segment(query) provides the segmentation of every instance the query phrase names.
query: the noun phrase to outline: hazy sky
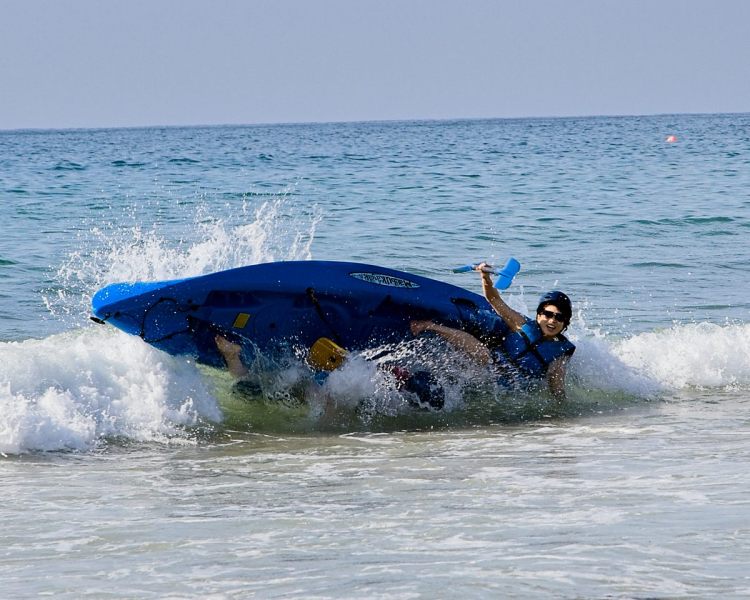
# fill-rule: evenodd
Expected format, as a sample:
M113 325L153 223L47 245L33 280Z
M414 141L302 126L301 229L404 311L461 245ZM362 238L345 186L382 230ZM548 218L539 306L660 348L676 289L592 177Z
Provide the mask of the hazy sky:
M717 112L750 112L750 0L47 0L0 0L0 129L285 122Z

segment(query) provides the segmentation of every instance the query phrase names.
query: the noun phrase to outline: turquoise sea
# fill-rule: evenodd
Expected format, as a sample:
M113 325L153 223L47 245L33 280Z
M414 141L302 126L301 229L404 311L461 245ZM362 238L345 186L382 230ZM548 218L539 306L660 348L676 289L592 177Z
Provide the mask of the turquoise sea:
M750 114L613 117L0 132L0 472L4 501L0 505L0 578L3 597L116 598L745 598L750 596L750 158ZM300 364L267 374L263 397L249 403L232 395L228 374L161 353L135 338L88 321L91 294L114 281L170 279L266 261L320 259L364 261L424 275L480 291L477 274L452 274L451 267L484 260L502 264L511 255L523 267L506 296L513 307L529 312L541 291L563 288L575 302L570 337L579 347L569 367L568 401L557 407L543 394L451 393L443 412L415 413L360 356L325 383L344 416L326 421L314 399L300 404L292 392L306 376ZM460 356L446 359L463 369Z

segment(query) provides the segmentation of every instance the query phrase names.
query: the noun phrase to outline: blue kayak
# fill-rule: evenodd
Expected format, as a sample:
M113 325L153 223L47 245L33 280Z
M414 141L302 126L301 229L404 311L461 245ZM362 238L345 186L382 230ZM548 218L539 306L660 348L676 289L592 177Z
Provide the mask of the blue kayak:
M223 364L214 340L217 333L243 345L243 349L271 355L308 349L321 338L328 338L347 350L360 351L411 338L409 323L415 319L427 319L472 331L495 314L482 296L450 284L392 269L360 263L325 261L288 261L248 266L185 279L155 282L115 283L100 289L92 298L93 320L110 324L172 355L190 355L200 362L215 365Z

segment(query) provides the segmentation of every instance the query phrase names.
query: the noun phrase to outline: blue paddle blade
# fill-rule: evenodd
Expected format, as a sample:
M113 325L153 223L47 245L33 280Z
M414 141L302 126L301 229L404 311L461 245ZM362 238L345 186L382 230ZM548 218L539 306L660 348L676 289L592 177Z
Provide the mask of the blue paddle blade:
M510 257L503 268L497 272L498 277L494 285L496 289L504 290L508 288L516 274L520 271L520 265L519 261L512 257Z

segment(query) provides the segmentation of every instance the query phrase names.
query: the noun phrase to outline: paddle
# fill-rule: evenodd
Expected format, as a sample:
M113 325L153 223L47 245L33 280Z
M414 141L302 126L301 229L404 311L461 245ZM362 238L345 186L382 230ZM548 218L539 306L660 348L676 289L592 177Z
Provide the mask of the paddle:
M511 256L504 266L499 270L494 269L488 272L498 275L498 277L494 285L496 289L504 290L508 288L516 274L520 271L520 262ZM461 273L473 271L478 267L478 264L472 264L455 268L451 271L455 273Z

